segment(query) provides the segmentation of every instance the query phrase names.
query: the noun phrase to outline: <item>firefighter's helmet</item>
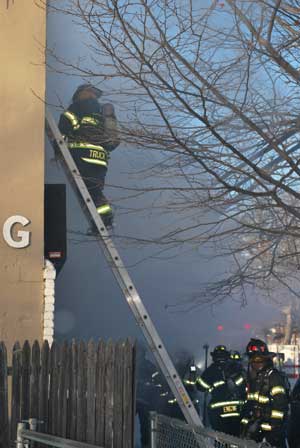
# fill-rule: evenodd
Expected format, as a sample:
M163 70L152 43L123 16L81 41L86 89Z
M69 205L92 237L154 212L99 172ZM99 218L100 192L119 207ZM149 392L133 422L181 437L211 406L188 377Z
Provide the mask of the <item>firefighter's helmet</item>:
M217 345L211 353L212 359L215 361L225 361L229 359L230 357L230 353L227 349L225 345Z
M246 349L246 353L250 359L251 358L256 357L273 358L276 354L272 352L269 352L268 347L266 343L259 339L254 339L252 338L247 345Z
M235 361L240 361L241 359L241 355L239 351L235 351L233 349L230 353L230 358Z
M93 91L93 92L98 99L102 94L103 93L100 89L96 87L91 84L83 84L78 87L73 95L72 100L74 102L76 102L80 93L85 90L89 90Z

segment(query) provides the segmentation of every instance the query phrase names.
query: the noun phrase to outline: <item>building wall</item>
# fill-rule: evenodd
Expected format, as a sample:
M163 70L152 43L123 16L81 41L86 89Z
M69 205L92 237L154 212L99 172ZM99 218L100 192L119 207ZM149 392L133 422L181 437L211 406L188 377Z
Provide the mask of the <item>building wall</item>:
M43 279L43 249L44 239L43 230L44 200L44 119L45 73L44 55L46 23L46 14L45 9L38 7L35 0L15 0L8 2L0 2L0 49L1 59L0 82L0 148L1 152L0 175L1 182L0 199L0 339L5 341L8 347L16 341L42 339ZM31 222L25 227L21 224L13 225L11 236L8 227L3 234L3 226L9 217L20 214ZM24 241L25 246L28 234L18 236L19 231L30 231L30 243L28 247L19 248L11 247L10 236L17 241Z

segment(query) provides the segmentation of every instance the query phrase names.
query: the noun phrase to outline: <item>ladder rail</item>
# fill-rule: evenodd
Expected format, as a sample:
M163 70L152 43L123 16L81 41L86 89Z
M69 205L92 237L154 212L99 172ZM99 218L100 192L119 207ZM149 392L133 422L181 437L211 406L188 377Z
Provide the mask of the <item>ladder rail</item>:
M172 361L138 292L135 287L127 270L105 227L103 222L97 211L92 199L82 179L75 163L52 115L48 109L46 109L46 123L51 134L51 138L56 141L68 170L78 189L90 215L98 229L100 238L98 240L100 246L109 265L142 332L156 360L188 423L202 427L202 422L185 388L183 383L174 366Z

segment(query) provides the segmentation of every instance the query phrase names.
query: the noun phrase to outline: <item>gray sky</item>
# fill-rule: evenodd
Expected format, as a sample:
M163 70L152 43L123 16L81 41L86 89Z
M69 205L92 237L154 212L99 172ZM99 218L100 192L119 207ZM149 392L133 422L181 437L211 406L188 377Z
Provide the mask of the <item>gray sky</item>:
M166 308L166 303L171 305L197 292L202 281L217 274L222 267L221 262L209 261L200 255L196 247L194 251L178 253L176 257L163 260L149 259L154 249L122 244L121 253L136 285L168 349L172 352L180 348L189 348L197 357L201 357L203 344L207 342L211 345L224 342L234 348L241 348L250 337L278 316L277 310L272 306L259 302L255 295L250 296L250 305L242 309L240 305L230 300L212 310L208 308L198 308L189 313L175 312L173 308ZM58 337L107 338L142 337L138 329L128 307L96 243L87 238L72 232L86 232L88 225L61 169L50 162L53 152L47 143L46 152L46 181L50 183L67 183L68 231L68 259L57 280L56 313L56 329ZM146 237L167 228L170 219L177 219L151 211L151 198L119 200L125 193L116 188L108 189L107 194L113 199L116 211L116 234ZM71 59L88 54L84 42L88 37L82 35L68 17L49 14L47 39L49 47ZM121 145L112 155L107 181L111 185L134 186L138 184L136 173L152 162L151 156L141 156ZM57 97L66 105L70 104L70 99L75 89L81 80L73 76L60 75L49 70L47 78L47 99L50 104L57 104ZM147 208L143 213L125 213L128 208ZM253 328L250 332L242 328L245 323L251 323ZM221 332L216 329L220 323L225 329ZM104 96L105 103L109 98Z

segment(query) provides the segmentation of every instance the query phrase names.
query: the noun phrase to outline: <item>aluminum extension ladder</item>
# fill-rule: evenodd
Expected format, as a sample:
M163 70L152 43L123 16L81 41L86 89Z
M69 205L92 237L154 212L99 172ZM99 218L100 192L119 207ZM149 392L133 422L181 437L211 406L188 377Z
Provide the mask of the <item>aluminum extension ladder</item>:
M85 205L85 211L94 222L99 232L99 237L98 241L108 263L140 328L156 360L186 419L189 424L203 427L202 422L181 380L165 347L140 296L135 287L114 244L107 231L101 218L97 212L90 195L83 181L66 144L50 111L46 109L46 128L48 136L52 144L56 142L62 156L62 160L65 169L71 181L75 186L81 197L81 203Z

